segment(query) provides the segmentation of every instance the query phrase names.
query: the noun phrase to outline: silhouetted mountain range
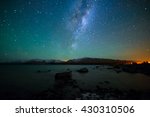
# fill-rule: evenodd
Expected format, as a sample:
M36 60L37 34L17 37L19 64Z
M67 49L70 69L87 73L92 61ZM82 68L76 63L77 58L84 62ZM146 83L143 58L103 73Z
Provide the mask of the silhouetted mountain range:
M76 59L68 60L67 63L74 64L127 64L132 62L134 61L124 60L116 60L110 59L96 58L79 58L81 59Z
M127 60L117 60L111 59L95 58L87 58L89 57L85 58L71 59L67 61L66 61L51 59L47 60L41 59L35 59L24 61L7 62L0 63L3 64L36 64L34 65L38 64L36 65L43 64L129 64L134 62L135 61Z

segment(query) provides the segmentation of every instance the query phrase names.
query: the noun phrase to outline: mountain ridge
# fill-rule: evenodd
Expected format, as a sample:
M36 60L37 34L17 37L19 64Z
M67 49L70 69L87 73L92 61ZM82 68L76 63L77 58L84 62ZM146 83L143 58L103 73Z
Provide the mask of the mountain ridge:
M134 62L135 61L129 60L122 60L116 59L100 58L95 58L86 57L82 58L70 59L66 61L55 59L33 59L25 61L21 61L9 62L4 62L0 63L1 64L36 64L34 65L39 64L130 64Z

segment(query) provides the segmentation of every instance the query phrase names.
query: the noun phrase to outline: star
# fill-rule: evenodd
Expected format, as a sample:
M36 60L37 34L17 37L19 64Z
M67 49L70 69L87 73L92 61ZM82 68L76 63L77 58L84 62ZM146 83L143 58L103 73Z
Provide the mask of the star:
M48 59L54 58L55 59L64 59L78 58L87 56L89 57L119 59L131 59L135 60L139 58L143 60L147 60L147 58L150 58L149 50L150 40L150 26L149 17L150 19L149 0L136 0L136 4L132 1L128 0L124 1L121 0L116 2L115 0L65 0L26 0L22 1L18 0L1 0L0 3L0 46L0 61L12 60L12 58L17 60L20 59L31 59L35 58ZM30 53L26 56L22 56L24 52ZM4 57L4 53L6 53L6 50L9 55L6 57Z
M93 1L89 0L79 0L73 14L71 18L72 18L71 20L71 24L69 24L71 28L73 36L72 39L73 37L73 43L71 47L74 49L77 47L77 42L76 42L79 38L80 40L80 35L82 35L86 30L87 26L89 23L90 14L93 6L93 3L90 3Z

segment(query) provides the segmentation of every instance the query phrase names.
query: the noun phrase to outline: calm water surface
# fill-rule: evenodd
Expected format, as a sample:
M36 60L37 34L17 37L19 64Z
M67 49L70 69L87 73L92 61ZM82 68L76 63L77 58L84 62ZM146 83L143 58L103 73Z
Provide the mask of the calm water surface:
M5 96L13 94L18 95L28 95L43 91L52 88L55 82L54 75L59 72L63 72L69 69L72 71L72 79L75 79L80 87L84 89L94 89L97 85L101 85L103 87L111 87L125 90L132 89L143 91L150 91L150 77L142 74L132 74L124 72L117 73L114 69L107 69L111 67L109 66L101 66L97 69L95 69L95 65L4 65L6 66L2 65L0 67L0 94ZM89 72L85 74L81 74L75 71L77 70L86 66L89 70ZM107 84L103 83L106 81L110 82ZM43 72L40 73L36 72L39 70ZM52 70L49 73L48 70Z

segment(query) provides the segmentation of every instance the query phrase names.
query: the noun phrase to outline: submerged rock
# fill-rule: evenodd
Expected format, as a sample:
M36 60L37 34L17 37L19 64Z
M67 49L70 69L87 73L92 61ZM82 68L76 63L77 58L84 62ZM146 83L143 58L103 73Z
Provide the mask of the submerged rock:
M47 73L52 71L50 70L44 71L40 70L38 70L37 73Z
M68 72L73 72L68 68L65 70Z
M120 69L120 67L121 66L118 65L114 66L114 69Z
M88 73L89 72L87 68L83 68L78 70L77 71L77 72L82 73Z
M72 72L63 72L61 73L56 73L55 76L55 80L70 80L72 77Z
M120 69L115 69L116 74L117 73L121 73L123 71Z
M38 69L37 73L41 73L40 69L39 71Z
M110 84L110 82L108 81L104 81L105 84Z

